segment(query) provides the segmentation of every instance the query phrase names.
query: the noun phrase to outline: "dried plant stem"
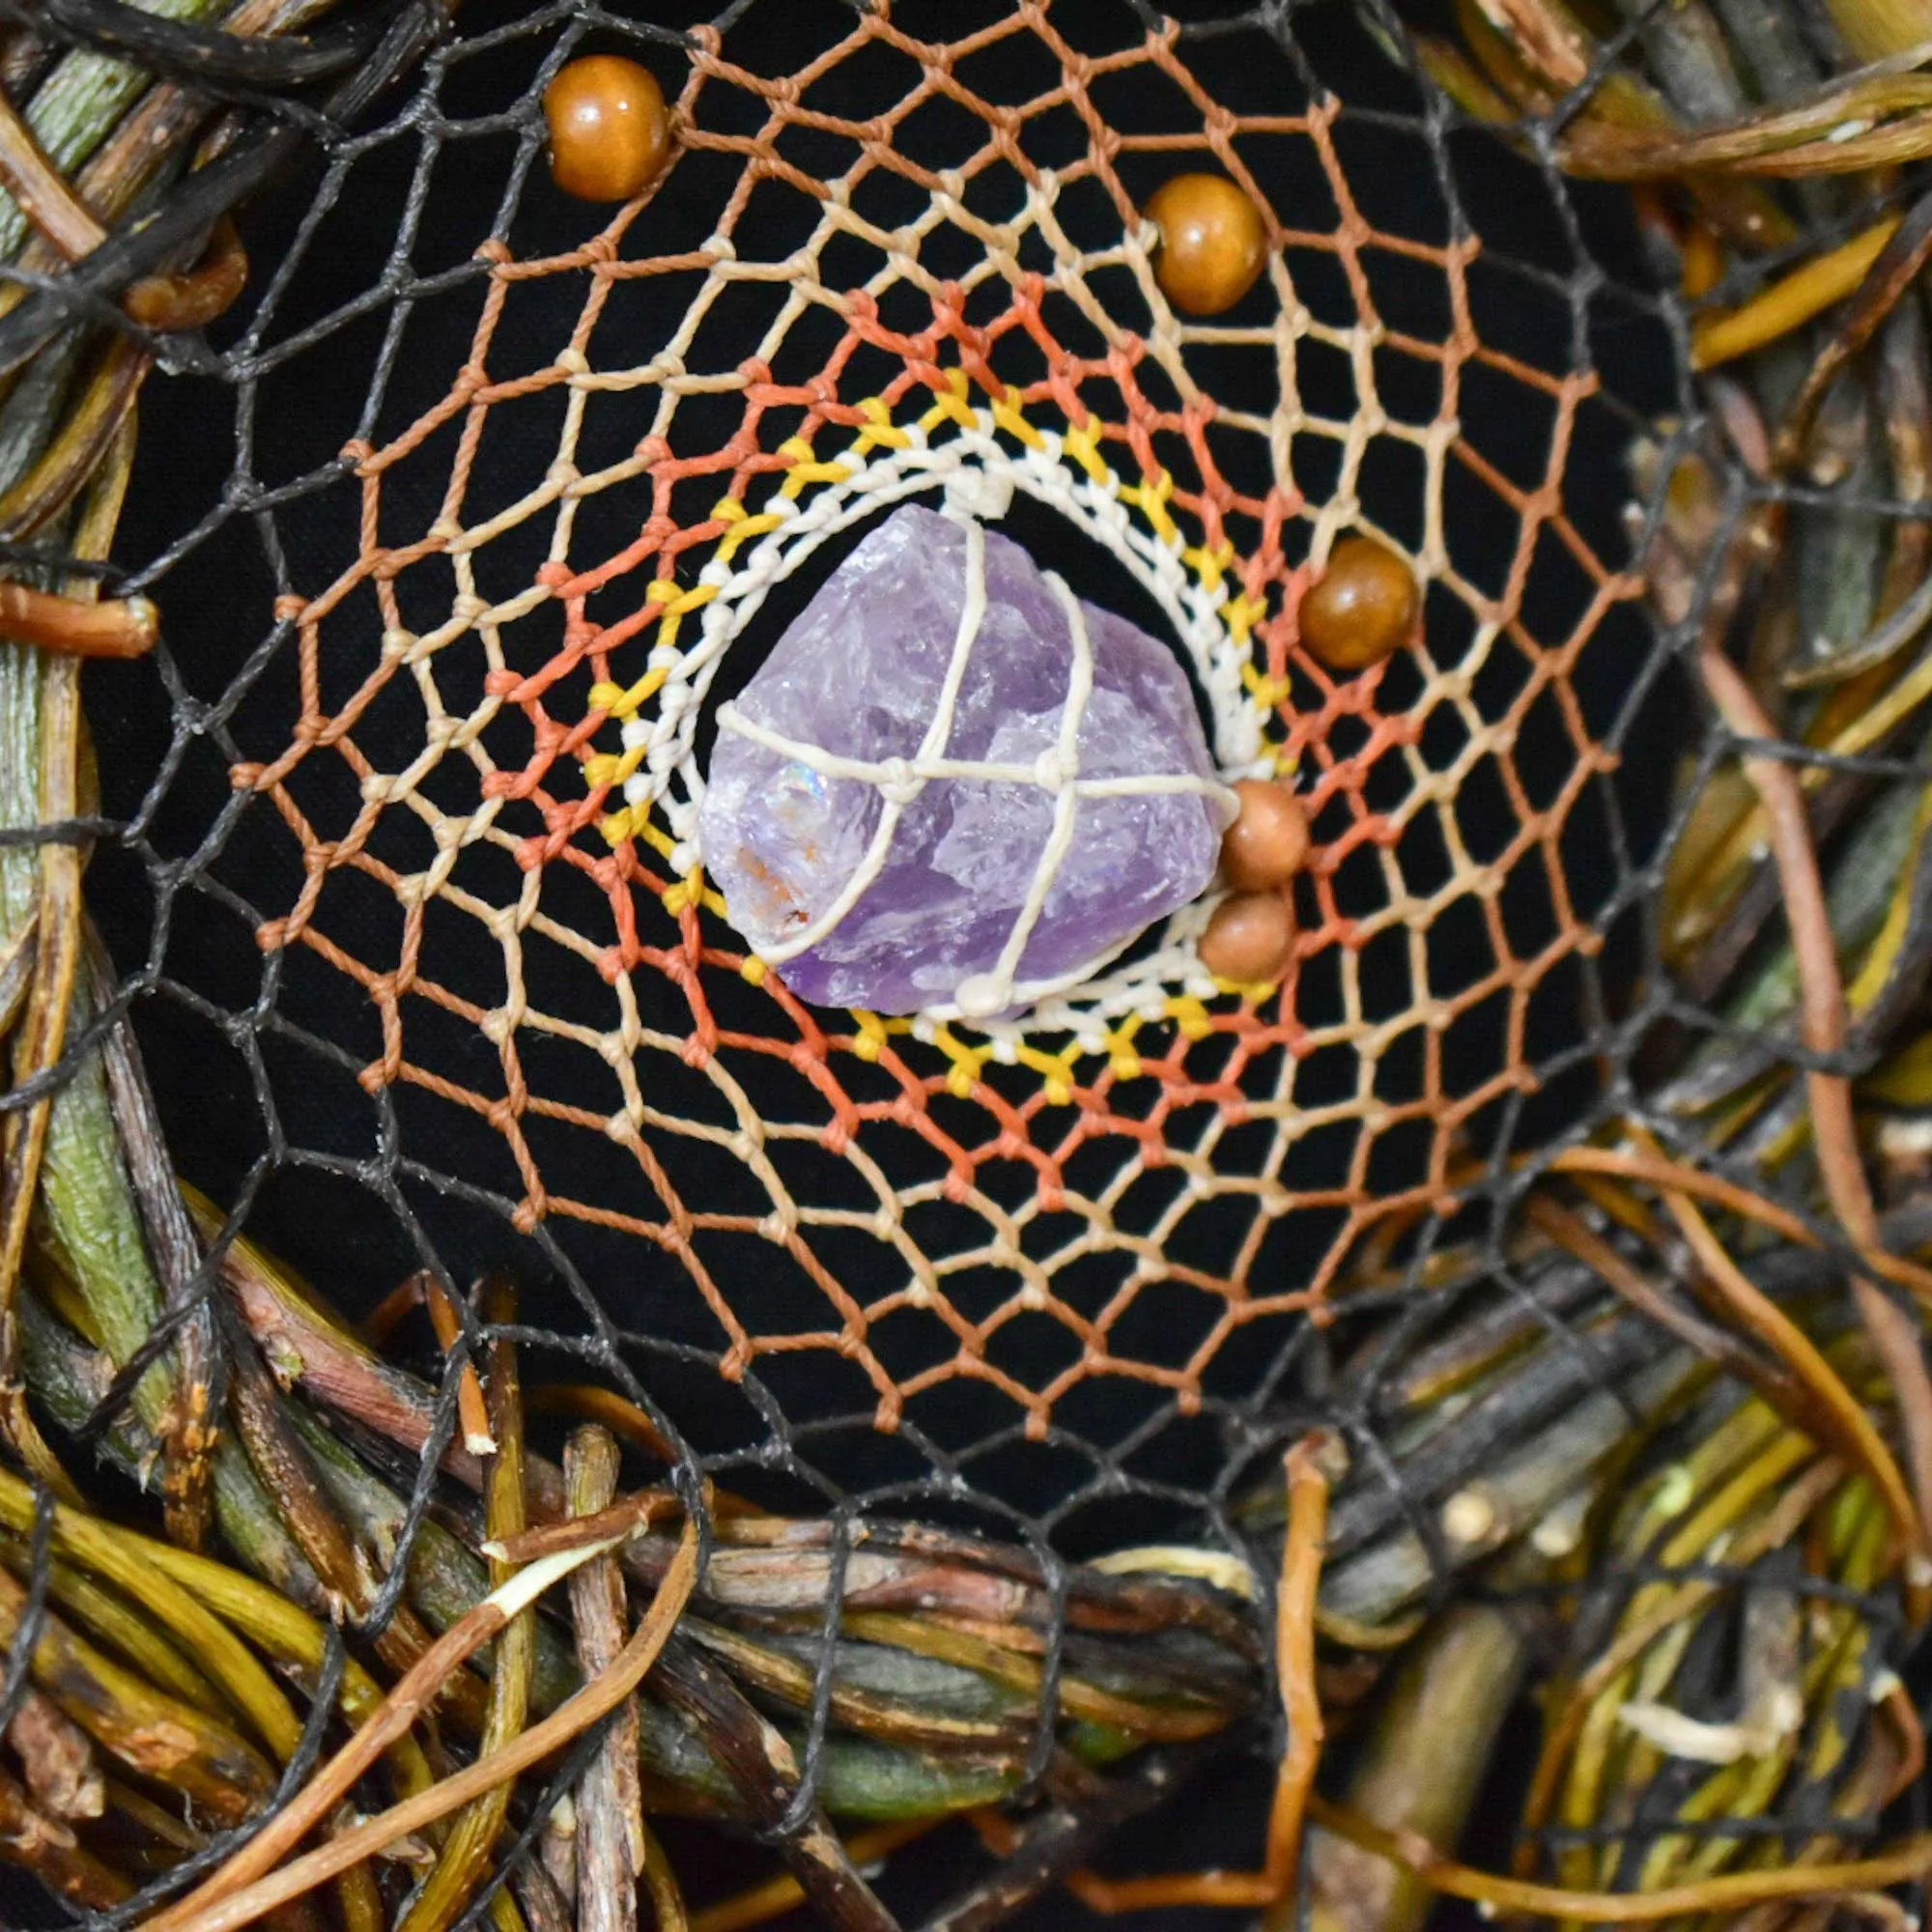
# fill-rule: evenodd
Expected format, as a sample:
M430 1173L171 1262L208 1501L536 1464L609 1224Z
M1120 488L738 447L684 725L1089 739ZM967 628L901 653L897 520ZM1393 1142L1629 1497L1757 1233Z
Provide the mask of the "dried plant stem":
M473 1456L489 1456L495 1448L485 1398L473 1364L466 1360L460 1369L459 1416L465 1446ZM462 1320L442 1284L430 1274L422 1272L413 1278L422 1295L440 1347L447 1353L455 1349L463 1335Z
M69 1632L59 1620L48 1615L31 1656L34 1680L60 1708L106 1750L136 1770L166 1780L223 1822L237 1823L268 1800L273 1785L267 1764L227 1723L156 1690ZM19 1634L27 1594L9 1573L0 1570L0 1649L12 1644Z
M1932 42L1932 5L1926 0L1827 0L1829 11L1858 59L1875 62L1890 55L1907 53Z
M698 1546L696 1523L688 1521L676 1554L639 1626L611 1670L505 1747L274 1871L279 1859L329 1814L390 1738L411 1727L432 1697L441 1676L501 1630L510 1616L592 1552L567 1554L531 1566L445 1633L434 1654L393 1689L382 1709L260 1833L194 1892L149 1921L143 1932L233 1932L514 1777L584 1731L630 1695L657 1661L696 1583Z
M227 1625L154 1562L152 1553L157 1547L82 1513L61 1506L54 1516L54 1544L156 1613L187 1647L195 1662L278 1758L291 1755L299 1743L302 1725L279 1685ZM18 1479L0 1471L0 1518L24 1534L33 1521L33 1493Z
M185 1636L200 1663L220 1674L233 1706L250 1714L258 1731L284 1756L299 1736L300 1728L278 1687L223 1625L247 1636L277 1662L310 1675L321 1668L328 1639L326 1628L275 1589L212 1559L60 1506L53 1515L54 1548L121 1587ZM381 1708L383 1692L353 1658L346 1663L339 1699L346 1716L357 1722ZM431 1780L420 1747L405 1733L389 1747L395 1775L404 1791L419 1790ZM27 1485L0 1471L0 1520L24 1532L34 1520L34 1498ZM154 1681L221 1715L221 1700L192 1695L193 1685L209 1686L197 1672L186 1689L171 1684L167 1670L155 1668L147 1652L128 1647ZM124 1624L101 1633L116 1641ZM57 1564L53 1583L62 1588L62 1572Z
M1784 337L1856 292L1898 228L1895 218L1877 223L1849 242L1820 255L1773 283L1739 307L1702 320L1692 332L1692 357L1695 368L1706 371L1753 353Z
M920 1932L987 1932L1012 1916L1018 1908L1058 1882L1078 1892L1083 1877L1077 1868L1108 1834L1170 1798L1216 1747L1156 1747L1103 1781L1087 1778L1056 1803L1019 1826L999 1812L980 1809L970 1820L1001 1863L992 1874L925 1921Z
M69 185L10 101L0 95L0 183L39 235L66 260L72 261L93 250L106 236L106 231Z
M1746 756L1744 768L1766 811L1799 975L1804 1042L1815 1055L1833 1055L1844 1048L1846 1021L1842 981L1827 905L1800 786L1792 767L1771 758ZM1921 1555L1932 1533L1932 1375L1928 1375L1918 1326L1873 1281L1855 1273L1851 1285L1863 1322L1892 1384L1904 1433ZM1814 1068L1805 1077L1819 1168L1830 1203L1856 1249L1867 1257L1881 1248L1876 1213L1858 1145L1849 1079ZM1776 740L1777 730L1716 637L1708 634L1698 653L1706 687L1728 729L1745 739Z
M156 1541L130 1536L128 1543L142 1553L154 1571L183 1584L280 1662L311 1675L321 1669L328 1639L327 1628L272 1587L209 1558ZM359 1724L381 1707L384 1694L375 1680L352 1658L345 1666L339 1701L346 1717ZM432 1776L420 1747L405 1732L388 1747L397 1782L406 1792L424 1788ZM62 1518L56 1515L56 1542L60 1541Z
M1400 1674L1350 1778L1350 1804L1379 1824L1417 1831L1434 1840L1453 1842L1460 1836L1486 1772L1495 1741L1520 1688L1531 1646L1520 1609L1486 1604L1458 1604L1443 1611L1401 1662ZM1433 1892L1410 1872L1331 1836L1311 1834L1311 1926L1317 1932L1419 1932L1433 1902Z
M1550 1173L1607 1176L1673 1189L1691 1198L1708 1201L1763 1225L1791 1242L1814 1248L1820 1245L1816 1236L1795 1212L1777 1203L1717 1175L1694 1169L1661 1155L1643 1153L1630 1150L1580 1146L1559 1150L1547 1163Z
M646 1823L641 1828L644 1852L643 1876L652 1906L657 1932L690 1932L690 1920L680 1885L664 1847ZM866 1861L854 1858L853 1862L862 1868Z
M93 479L112 477L115 443L131 432L136 397L153 360L149 354L129 339L116 335L99 351L64 412L55 434L25 474L0 493L0 538L19 542L47 526Z
M1564 1247L1651 1321L1730 1373L1756 1384L1771 1380L1783 1389L1786 1379L1768 1373L1735 1338L1679 1307L1648 1281L1630 1261L1548 1192L1531 1195L1524 1208L1525 1218Z
M479 1797L455 1819L434 1872L404 1918L400 1932L447 1932L487 1873L492 1851L507 1810L511 1788L503 1782ZM486 1530L494 1538L515 1535L525 1527L526 1498L523 1415L514 1345L500 1337L490 1344L485 1439L495 1446L485 1475ZM527 1716L534 1654L534 1605L526 1604L512 1616L495 1641L489 1701L480 1750L483 1758L501 1751L522 1732ZM514 1299L505 1282L495 1277L486 1286L486 1317L496 1325L514 1320ZM512 1932L512 1923L520 1923L507 1892L499 1888L492 1902L500 1932ZM502 1589L518 1575L517 1566L493 1558L489 1577L493 1589Z
M1860 282L1843 314L1817 355L1796 399L1790 406L1775 445L1774 464L1780 473L1789 473L1803 461L1827 396L1916 282L1932 253L1932 196L1920 196L1903 218L1890 224L1892 232Z
M34 1873L51 1891L76 1905L100 1912L121 1904L134 1889L129 1881L76 1843L73 1833L37 1807L25 1790L11 1776L0 1771L0 1846L9 1858Z
M511 1537L492 1538L480 1547L483 1554L520 1563L544 1555L646 1530L658 1520L676 1517L683 1505L670 1490L639 1490L607 1506L564 1521L541 1524ZM566 1485L569 1480L569 1459L565 1459ZM598 1425L585 1425L607 1435Z
M1522 1808L1523 1833L1517 1852L1517 1876L1527 1876L1537 1856L1536 1834L1548 1820L1564 1768L1599 1701L1653 1642L1684 1623L1721 1592L1721 1584L1695 1578L1675 1587L1665 1586L1650 1604L1634 1603L1625 1624L1574 1682L1552 1691L1538 1762ZM1828 1458L1803 1469L1810 1454L1807 1445L1788 1432L1756 1455L1742 1480L1731 1482L1664 1551L1665 1561L1681 1553L1693 1559L1713 1538L1731 1534L1739 1517L1766 1490L1782 1485L1771 1512L1726 1547L1727 1560L1741 1566L1786 1543L1842 1476L1842 1466Z
M897 1932L895 1921L851 1864L819 1805L813 1805L797 1821L791 1816L801 1781L797 1760L785 1738L743 1694L728 1676L687 1640L675 1635L667 1645L654 1689L658 1698L695 1723L728 1778L749 1822L777 1835L778 1849L804 1887L810 1903L834 1932Z
M1788 1370L1808 1400L1791 1419L1864 1470L1887 1502L1907 1543L1921 1540L1913 1495L1865 1407L1831 1367L1810 1338L1745 1275L1695 1205L1676 1190L1664 1191L1666 1205L1715 1293ZM1649 1138L1637 1129L1640 1145Z
M166 1308L176 1310L196 1296L203 1255L174 1179L158 1117L126 1013L109 1026L100 1050L109 1109L118 1132L128 1179ZM162 1439L164 1507L170 1536L192 1550L203 1547L213 1520L215 1450L225 1392L225 1364L217 1345L213 1309L203 1306L181 1325L175 1350L176 1377ZM95 1013L108 1009L114 986L112 968L97 932L87 932L87 1004Z
M528 1401L532 1412L574 1415L602 1425L619 1437L670 1463L677 1460L677 1447L668 1441L655 1421L641 1408L616 1391L596 1384L552 1383L530 1390Z
M104 1806L104 1785L94 1748L84 1730L68 1719L44 1693L29 1685L23 1687L5 1738L16 1753L33 1801L60 1819L99 1817Z
M184 272L144 276L129 286L121 303L132 320L159 333L202 328L227 311L245 287L250 263L232 219L224 215L215 225L208 250L200 262Z
M620 1707L577 1792L579 1932L631 1932L637 1924L637 1882L645 1870L646 1854L640 1786L639 1716L635 1697ZM593 1681L611 1665L625 1639L626 1599L621 1572L613 1555L588 1562L570 1578L569 1589L578 1660L585 1681ZM572 1516L592 1520L608 1514L618 1477L619 1454L614 1438L599 1426L586 1425L572 1433L564 1453L565 1478Z
M1288 1734L1271 1820L1267 1867L1277 1901L1293 1894L1303 1836L1303 1823L1325 1735L1317 1683L1317 1608L1324 1548L1333 1443L1318 1434L1301 1439L1289 1451L1285 1464L1289 1497L1289 1520L1276 1609L1277 1666Z
M225 1709L223 1700L205 1676L121 1593L106 1587L82 1571L54 1557L48 1568L48 1601L60 1606L74 1626L125 1659L152 1683L200 1709L218 1715ZM31 1573L31 1548L25 1541L0 1541L0 1561L23 1580Z
M1350 1808L1310 1794L1309 1817L1334 1834L1407 1868L1436 1890L1474 1902L1492 1912L1597 1924L1660 1921L1692 1915L1732 1913L1760 1902L1827 1900L1921 1881L1932 1868L1932 1833L1914 1834L1889 1852L1867 1860L1734 1873L1647 1892L1591 1891L1539 1884L1481 1871L1448 1857L1415 1832L1383 1828Z
M1556 1151L1547 1161L1548 1172L1586 1176L1605 1176L1652 1185L1718 1206L1770 1230L1796 1245L1818 1252L1825 1244L1798 1214L1767 1196L1729 1179L1663 1156L1623 1148L1577 1146ZM1860 1256L1874 1273L1932 1306L1932 1269L1881 1246Z
M151 652L158 637L158 611L151 601L140 597L125 600L89 601L71 595L56 595L12 582L0 582L0 637L43 650L82 658L133 659Z
M334 1616L358 1616L367 1610L375 1593L375 1577L359 1556L331 1503L314 1463L284 1410L281 1394L251 1347L243 1345L232 1350L230 1409L239 1435L266 1490L275 1498L284 1523L316 1575ZM400 1668L408 1668L430 1640L405 1607L376 1640L377 1653Z
M1288 1739L1278 1771L1264 1869L1254 1873L1213 1871L1112 1881L1083 1870L1068 1885L1089 1908L1107 1914L1188 1905L1267 1908L1293 1897L1302 1848L1304 1820L1310 1810L1325 1730L1316 1675L1317 1607L1327 1523L1332 1439L1318 1431L1295 1443L1287 1454L1288 1522L1276 1605L1276 1662Z
M434 1425L435 1402L428 1389L384 1361L357 1336L340 1323L292 1276L251 1241L224 1228L225 1216L192 1186L183 1182L182 1192L205 1240L219 1246L219 1274L238 1315L269 1360L318 1402L355 1416L363 1426L412 1454L421 1452ZM560 1476L550 1466L534 1460L526 1470L531 1514L546 1521L564 1515ZM481 1461L461 1443L451 1443L443 1461L445 1470L471 1490L481 1490Z
M530 1932L575 1932L573 1913L564 1892L541 1857L523 1860L509 1876L508 1883L514 1889Z
M8 1114L0 1137L0 1427L30 1471L67 1502L81 1500L28 1412L19 1376L17 1328L13 1309L54 1105L50 1094ZM80 851L69 841L53 840L42 846L31 987L12 1056L15 1084L35 1079L58 1064L65 1044L81 955ZM42 666L38 805L42 824L63 824L77 815L80 716L77 662L71 655L49 655ZM76 560L99 560L108 554L131 468L133 441L131 418L124 414L71 544ZM71 601L85 606L99 595L95 580L80 576L67 586Z
M1037 1700L1045 1684L1041 1666L1002 1642L926 1622L918 1616L858 1610L847 1613L843 1626L850 1636L887 1644L973 1670ZM1221 1708L1164 1708L1104 1690L1069 1672L1060 1679L1060 1709L1065 1715L1096 1723L1116 1724L1157 1741L1183 1742L1207 1736L1224 1727L1228 1716ZM999 1734L986 1726L954 1722L950 1727L955 1740L982 1739L990 1743ZM929 1735L937 1733L946 1719L933 1720Z

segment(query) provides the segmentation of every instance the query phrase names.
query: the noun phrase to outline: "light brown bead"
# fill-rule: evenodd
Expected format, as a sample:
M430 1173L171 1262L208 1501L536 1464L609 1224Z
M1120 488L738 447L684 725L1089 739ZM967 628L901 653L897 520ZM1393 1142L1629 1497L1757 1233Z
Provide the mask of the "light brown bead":
M1198 173L1177 176L1161 185L1144 211L1160 232L1161 245L1155 264L1155 280L1176 307L1194 315L1217 315L1233 307L1251 289L1266 263L1267 240L1262 213L1236 184L1218 175Z
M552 177L565 192L592 202L618 202L636 198L663 169L670 148L669 120L662 89L654 75L639 63L617 56L598 55L576 60L559 71L545 91L544 105L550 134Z
M1293 911L1286 895L1278 892L1234 894L1216 907L1200 941L1199 954L1208 971L1219 979L1241 983L1272 982L1280 979L1288 963L1295 933Z
M1263 780L1241 780L1234 787L1239 802L1238 814L1224 835L1221 853L1221 869L1228 886L1239 892L1264 891L1282 885L1303 867L1310 841L1306 813L1299 800L1283 783Z
M1350 674L1376 664L1413 639L1420 612L1421 595L1414 574L1405 559L1378 540L1356 534L1335 545L1321 579L1304 594L1299 610L1299 637L1310 652L1330 668Z

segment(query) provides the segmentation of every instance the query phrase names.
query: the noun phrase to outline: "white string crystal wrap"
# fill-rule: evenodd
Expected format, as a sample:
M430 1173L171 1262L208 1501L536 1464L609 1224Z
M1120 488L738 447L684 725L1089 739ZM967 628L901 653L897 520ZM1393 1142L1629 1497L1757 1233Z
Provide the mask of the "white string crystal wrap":
M865 761L825 752L721 705L717 724L828 777L874 784L884 795L884 809L863 860L831 906L759 955L776 967L819 942L849 913L884 866L894 830L922 786L932 780L1038 784L1056 795L1055 820L1028 898L992 971L968 977L949 999L913 1015L914 1035L930 1038L940 1025L966 1018L985 1034L998 1059L1009 1059L1028 1035L1069 1034L1098 1051L1112 1024L1132 1013L1157 1019L1177 990L1209 998L1218 990L1196 950L1214 899L1210 895L1169 916L1154 947L1111 973L1107 969L1133 942L1051 980L1019 980L1017 965L1071 839L1080 798L1185 792L1215 798L1226 821L1235 811L1234 780L1274 773L1264 738L1265 716L1242 681L1250 647L1231 635L1218 611L1226 592L1203 582L1182 559L1179 536L1165 541L1117 493L1072 465L1060 436L1042 431L1037 444L1014 449L984 409L972 411L973 421L933 443L919 425L906 425L904 444L845 461L846 477L820 485L803 501L777 494L758 508L781 521L725 564L713 560L698 575L716 593L701 611L699 638L669 660L658 706L623 724L624 746L644 755L624 788L627 804L660 812L676 841L669 862L682 873L701 863L696 831L704 785L693 755L699 711L720 664L773 588L828 541L882 509L933 490L968 535L968 583L949 669L922 745L910 759ZM1003 514L1016 489L1052 508L1112 554L1161 608L1208 703L1216 780L1180 775L1079 779L1076 738L1092 687L1092 651L1074 595L1053 572L1045 574L1070 623L1074 661L1057 747L1043 759L1022 764L947 758L946 748L959 689L984 610L982 517Z

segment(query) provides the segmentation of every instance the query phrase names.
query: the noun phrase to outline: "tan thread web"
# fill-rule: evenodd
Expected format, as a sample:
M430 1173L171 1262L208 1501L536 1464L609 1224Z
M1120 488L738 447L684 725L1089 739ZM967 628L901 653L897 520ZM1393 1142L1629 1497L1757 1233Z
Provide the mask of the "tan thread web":
M1127 1376L1195 1400L1244 1328L1327 1303L1371 1232L1448 1202L1469 1117L1537 1079L1524 1029L1532 998L1556 965L1599 943L1574 904L1558 841L1582 791L1610 767L1573 687L1577 662L1634 581L1596 555L1563 511L1574 429L1596 376L1536 369L1477 338L1468 281L1479 248L1378 232L1357 209L1336 140L1339 105L1244 117L1211 99L1171 32L1083 53L1101 9L1027 5L950 45L916 43L880 10L795 74L764 75L701 33L679 105L686 151L742 163L706 248L650 253L652 203L621 211L584 245L542 256L489 243L490 274L472 347L440 404L377 446L352 445L363 501L360 554L335 578L278 609L299 633L300 716L235 782L270 797L298 851L303 880L260 944L306 950L364 990L382 1024L364 1086L413 1090L488 1122L515 1165L521 1225L570 1217L635 1236L672 1260L710 1313L725 1376L782 1351L834 1350L865 1374L886 1427L924 1391L968 1377L1005 1392L1036 1432L1087 1378ZM751 985L737 937L665 864L668 836L604 839L622 789L595 781L619 731L587 691L637 685L668 604L799 466L795 438L821 463L961 393L974 408L1013 403L1033 425L1092 433L1104 463L1203 554L1229 549L1228 592L1258 616L1251 685L1283 769L1296 769L1318 828L1295 962L1278 996L1175 989L1164 1017L1024 1041L1012 1065L959 1027L931 1038L799 1005L773 977ZM1415 561L1437 611L1461 606L1474 637L1345 681L1298 649L1294 612L1312 564L1363 517L1352 500L1378 443L1416 453ZM1269 211L1275 247L1260 320L1203 324L1170 313L1158 295L1122 167L1150 156L1225 170ZM1470 371L1504 384L1550 425L1543 473L1513 481L1459 418ZM512 501L472 501L493 423L566 396L555 462ZM1499 581L1475 582L1461 554L1450 496L1474 489L1516 525L1512 563ZM706 316L751 284L780 302L757 356L729 368L706 360ZM1020 106L975 92L976 63L1011 36L1033 37L1061 80ZM1377 277L1395 261L1438 284L1453 325L1436 341L1381 324ZM819 104L846 62L889 55L907 71L898 108L851 121ZM921 165L900 130L942 98L980 123L982 145L950 171ZM1552 708L1575 754L1553 797L1531 798L1513 751L1535 707ZM1269 412L1217 407L1206 367L1225 350L1272 358L1280 398ZM519 288L560 277L584 291L568 345L554 350L518 330ZM1337 217L1303 228L1265 190L1283 143L1321 170ZM1557 929L1533 948L1513 945L1499 899L1518 866L1543 869ZM1116 133L1098 97L1123 74L1170 86L1172 129ZM1516 828L1500 853L1472 854L1456 801L1487 763ZM799 1284L798 1313L761 1327L742 1315L737 1270L759 1252ZM1492 958L1446 983L1428 932L1463 901L1477 907ZM1445 1071L1444 1036L1481 1009L1501 1019L1495 1064L1458 1089ZM626 285L657 281L666 322L644 349L599 322ZM803 239L769 260L737 245L756 198L790 198ZM1384 411L1378 384L1392 359L1433 371L1440 398L1425 421ZM399 769L365 749L365 720L414 704L422 750ZM1355 407L1324 417L1302 400L1302 371L1322 351L1347 362ZM1396 1012L1371 1011L1362 960L1378 942L1403 954L1410 991ZM482 996L442 952L447 920L500 954L500 986ZM635 1163L636 1185L579 1188L570 1149L615 1142ZM868 185L896 176L926 195L924 213L893 231L867 214ZM1532 635L1521 605L1539 570L1573 585L1558 635ZM1339 269L1353 314L1326 319L1297 294L1297 262ZM835 188L787 157L801 133L849 144L852 164ZM636 504L631 536L593 554L576 527L595 502ZM1085 156L1044 171L1032 134L1068 113L1086 128ZM1378 1143L1420 1122L1417 1173L1393 1188L1372 1171ZM399 529L394 490L433 469L445 480L434 521ZM1341 481L1318 502L1293 481L1298 447L1333 444ZM1447 875L1411 884L1408 833L1433 819ZM497 550L548 525L547 560L498 582ZM553 1013L527 992L533 961L590 989ZM1378 1072L1408 1035L1421 1040L1408 1091L1378 1095ZM495 1049L494 1078L441 1044L450 1019ZM940 275L921 260L949 232L971 241L969 270ZM392 901L391 938L374 954L358 878ZM1486 716L1475 687L1500 654L1520 687ZM579 454L617 411L629 451L586 468ZM695 1151L737 1170L730 1200L690 1183ZM1118 240L1094 243L1070 213L1075 199L1115 212ZM831 311L838 344L790 353L799 319ZM685 428L701 404L733 398L729 434ZM1274 480L1261 493L1229 478L1237 445ZM1313 1094L1309 1068L1341 1057L1346 1091ZM724 132L724 101L762 109L755 133ZM1064 1331L1055 1349L1020 1347L1027 1317ZM354 809L317 781L327 765L354 781ZM820 279L832 244L868 269Z

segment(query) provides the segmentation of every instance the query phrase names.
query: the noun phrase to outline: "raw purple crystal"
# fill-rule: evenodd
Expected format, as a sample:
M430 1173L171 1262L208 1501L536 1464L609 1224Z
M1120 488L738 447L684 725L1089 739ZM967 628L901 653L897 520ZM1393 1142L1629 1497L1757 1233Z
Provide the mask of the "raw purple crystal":
M1078 798L1071 836L1013 976L995 974L1055 826L1056 793L1037 782L947 776L891 785L817 770L810 755L743 736L744 724L867 764L918 755L941 702L968 589L969 535L963 525L920 506L904 506L867 535L818 592L722 720L700 815L701 852L740 932L806 1001L896 1014L950 1006L982 1017L1098 965L1150 924L1200 895L1215 871L1223 811L1218 798L1201 789ZM960 682L944 757L1032 768L1057 746L1074 656L1067 613L1045 576L1017 543L984 531L985 609ZM1168 776L1211 785L1215 775L1187 680L1173 651L1120 616L1083 602L1094 684L1075 740L1081 780ZM788 959L781 952L832 907L865 863L892 788L903 807L880 869L834 926Z

